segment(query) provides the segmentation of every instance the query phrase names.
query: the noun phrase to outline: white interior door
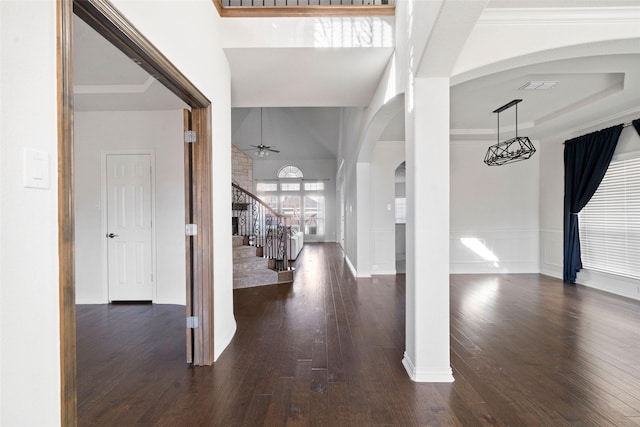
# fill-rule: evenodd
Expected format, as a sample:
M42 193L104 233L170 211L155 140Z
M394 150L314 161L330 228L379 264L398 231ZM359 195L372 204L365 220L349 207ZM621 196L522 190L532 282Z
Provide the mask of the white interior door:
M152 256L153 230L151 158L150 154L106 154L107 231L108 283L110 301L152 300L153 295Z

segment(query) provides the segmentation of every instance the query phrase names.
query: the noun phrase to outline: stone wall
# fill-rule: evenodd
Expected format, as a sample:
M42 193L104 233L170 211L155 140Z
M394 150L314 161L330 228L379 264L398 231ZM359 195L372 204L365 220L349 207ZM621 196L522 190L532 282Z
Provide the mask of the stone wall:
M234 145L232 145L232 176L233 182L237 184L244 189L250 192L254 193L253 182L253 159L248 155Z

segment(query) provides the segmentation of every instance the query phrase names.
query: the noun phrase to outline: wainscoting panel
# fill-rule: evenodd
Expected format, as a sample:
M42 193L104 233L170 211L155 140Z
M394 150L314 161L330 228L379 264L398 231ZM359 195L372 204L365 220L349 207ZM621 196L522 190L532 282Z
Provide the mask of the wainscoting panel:
M494 230L472 231L452 230L450 242L450 273L455 274L488 273L539 273L539 235L538 230Z
M548 230L541 230L540 234L541 238L540 271L543 274L562 279L563 263L563 230Z
M582 269L577 275L576 283L603 291L638 300L640 300L640 280L623 277L596 271Z
M629 298L640 300L640 280L628 278L591 270L584 269L577 274L576 283L582 285ZM541 262L540 273L562 279L563 267L563 230L541 230L540 234L541 238Z
M393 228L378 228L373 230L373 246L371 274L378 275L396 274L396 256L395 251L396 235L395 224Z

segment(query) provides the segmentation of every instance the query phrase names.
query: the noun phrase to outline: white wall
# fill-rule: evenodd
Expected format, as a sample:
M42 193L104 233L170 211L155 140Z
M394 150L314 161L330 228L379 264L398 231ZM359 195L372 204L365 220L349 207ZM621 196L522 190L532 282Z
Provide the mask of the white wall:
M156 264L153 303L186 304L184 214L184 169L183 110L171 111L125 112L76 112L74 124L75 140L75 178L76 238L76 303L108 303L108 284L106 280L106 267L103 263L106 248L103 225L104 203L102 196L103 177L101 168L103 151L145 149L153 149L155 164L155 181L153 186L156 198L155 217Z
M632 40L640 36L640 30L634 12L621 7L584 9L578 8L541 9L533 13L527 8L486 9L471 33L455 65L452 80L454 84L474 78L511 68L563 58L615 53L621 47L621 53L628 53L628 45L624 47L625 42L636 43ZM608 41L616 41L621 43L608 44Z
M541 173L540 178L540 273L562 279L563 275L563 208L564 186L564 149L563 140L559 137L541 141L540 160Z
M539 251L539 196L541 149L528 160L500 166L488 166L482 162L490 142L451 142L451 214L450 253L451 273L533 273L539 271L538 255ZM475 238L493 252L498 259L495 263L484 259L462 243L461 238ZM536 148L540 148L540 143L533 141Z
M500 167L489 167L482 162L488 143L484 142L451 142L451 196L450 273L530 273L539 271L538 255L539 251L538 195L540 150L528 161ZM370 170L371 190L371 274L395 274L394 212L393 208L395 193L395 169L405 159L404 142L379 141L374 148ZM498 257L497 265L480 257L461 242L460 238L476 238ZM392 211L387 210L387 204L392 204Z
M342 203L344 207L344 212L337 215L337 222L342 214L344 214L345 231L344 234L344 246L345 258L355 276L356 272L354 265L357 261L357 203L356 205L357 189L355 163L357 156L357 151L354 149L357 147L361 123L364 117L364 112L362 108L350 107L352 108L341 108L339 143L337 160L339 168L337 181L343 185L344 191ZM340 200L337 205L340 206Z
M380 141L374 146L370 171L371 189L371 211L372 215L371 228L371 274L396 274L396 254L395 195L396 191L395 174L396 169L405 160L405 146L404 141Z
M1 97L0 194L2 198L0 208L0 375L1 379L0 422L1 426L57 426L60 422L60 358L59 333L57 175L56 1L4 1L0 1ZM233 312L230 201L231 166L230 105L230 80L228 64L220 47L218 33L219 18L212 2L205 0L182 2L156 2L150 14L148 2L113 0L113 4L212 101L214 217L215 348L214 353L217 358L236 332ZM49 154L50 184L48 189L39 190L22 187L22 155L26 146ZM193 45L197 36L198 54L188 47Z
M540 272L561 279L563 275L563 220L564 186L564 145L562 144L565 140L617 124L623 121L631 121L629 117L616 123L607 122L596 128L586 129L573 135L559 136L543 142L544 147L542 159L545 171L541 175L540 210L541 229L540 234L541 243L540 252ZM577 274L576 283L635 299L640 299L637 280L629 279L617 276L584 269ZM640 156L640 137L633 127L629 126L622 130L613 159L627 158Z
M253 176L255 181L264 180L274 180L277 176L278 171L285 165L293 165L298 167L302 170L305 180L323 180L325 184L325 209L326 217L324 242L335 242L337 238L336 216L332 214L336 211L336 166L335 159L324 159L312 160L304 159L300 160L262 159L258 159L253 162ZM251 191L255 191L254 187Z
M153 13L149 13L149 3L124 0L112 0L113 4L197 87L212 101L212 157L213 207L214 299L214 357L218 357L231 340L236 328L233 312L231 216L229 205L231 198L231 103L229 66L221 46L220 25L221 20L212 2L208 0L181 2L153 2Z
M0 197L0 426L55 426L60 424L60 373L57 208L57 177L56 40L55 2L35 1L3 1L0 6ZM23 151L26 147L48 154L48 189L23 188Z
M358 255L357 236L357 216L358 212L357 195L357 190L356 167L349 169L345 175L345 191L344 198L345 218L345 258L354 276L357 276L357 259Z

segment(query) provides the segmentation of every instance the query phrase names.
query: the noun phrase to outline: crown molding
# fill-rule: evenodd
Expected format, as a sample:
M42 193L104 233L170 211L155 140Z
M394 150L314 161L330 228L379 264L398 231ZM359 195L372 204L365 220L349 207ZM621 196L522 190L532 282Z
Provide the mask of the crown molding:
M640 22L640 6L630 6L628 7L600 7L566 8L493 8L485 9L478 21L478 25L537 25L560 24L588 24L595 23L602 24L635 23Z
M146 81L142 84L116 85L74 85L74 92L76 95L93 94L129 94L134 93L136 94L145 93L156 80L153 76L149 76Z

